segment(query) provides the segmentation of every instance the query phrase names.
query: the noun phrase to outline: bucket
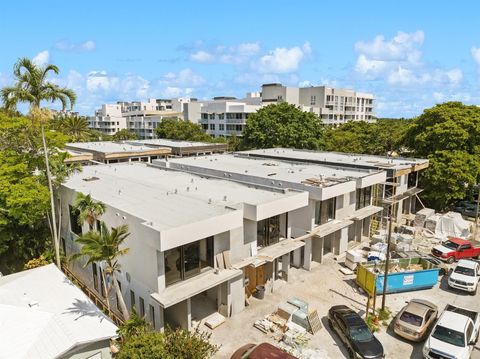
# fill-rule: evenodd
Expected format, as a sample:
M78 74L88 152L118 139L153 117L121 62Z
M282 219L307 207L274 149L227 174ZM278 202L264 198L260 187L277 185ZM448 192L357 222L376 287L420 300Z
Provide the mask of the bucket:
M256 292L254 293L254 297L256 297L258 299L264 299L265 290L265 286L261 285L257 285L259 286L256 286Z

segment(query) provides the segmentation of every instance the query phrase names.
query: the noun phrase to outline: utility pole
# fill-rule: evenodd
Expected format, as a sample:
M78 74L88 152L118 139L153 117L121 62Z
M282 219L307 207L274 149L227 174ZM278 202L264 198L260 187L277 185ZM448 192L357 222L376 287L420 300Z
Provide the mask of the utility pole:
M384 274L384 278L382 294L382 301L381 310L384 311L385 309L386 293L387 287L387 283L389 268L390 253L391 243L391 238L393 222L394 209L396 192L396 176L395 179L393 189L392 203L389 208L389 223L387 239L387 247L385 265Z

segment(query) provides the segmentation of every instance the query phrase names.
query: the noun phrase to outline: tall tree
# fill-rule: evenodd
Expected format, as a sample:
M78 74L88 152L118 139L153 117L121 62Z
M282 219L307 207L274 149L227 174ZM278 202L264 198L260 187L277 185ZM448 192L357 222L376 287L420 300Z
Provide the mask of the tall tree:
M425 172L421 182L425 189L424 195L427 200L427 204L439 210L445 209L459 200L463 200L479 180L480 156L480 107L464 105L460 102L446 102L425 110L422 114L413 120L412 124L406 132L404 138L405 145L411 150L413 155L417 157L426 157L430 159L430 166Z
M94 230L90 231L75 240L82 245L80 252L72 257L74 259L81 257L88 257L85 266L95 262L105 262L105 273L110 276L115 290L124 319L128 320L130 316L124 300L123 295L119 286L116 275L121 270L118 259L129 252L129 248L120 248L124 243L125 239L130 235L127 225L116 227L110 232L106 224L102 221L100 232Z
M247 120L243 135L246 146L256 148L285 147L307 149L320 149L323 135L323 128L318 117L312 113L305 112L294 106L286 103L267 106L250 115Z
M209 142L213 141L213 137L205 133L200 125L193 123L189 121L184 121L179 119L167 118L168 119L163 119L156 129L156 134L158 138L162 138L180 140L192 141Z
M47 78L50 73L59 74L59 68L51 63L44 66L38 66L31 60L27 58L22 58L15 64L13 72L16 83L12 86L7 86L0 91L0 95L7 110L14 110L18 103L28 103L30 106L30 113L32 120L38 122L40 125L43 148L45 159L45 165L50 195L51 217L53 240L55 248L57 266L61 269L59 240L56 225L56 217L54 196L49 163L48 150L45 138L45 133L44 128L46 123L51 116L48 111L43 111L41 108L42 101L52 102L61 101L63 111L68 107L72 108L77 96L72 90L60 87L54 83L50 82Z
M112 136L112 140L117 141L132 140L136 140L139 138L138 137L135 132L132 131L127 129L123 129L119 131Z

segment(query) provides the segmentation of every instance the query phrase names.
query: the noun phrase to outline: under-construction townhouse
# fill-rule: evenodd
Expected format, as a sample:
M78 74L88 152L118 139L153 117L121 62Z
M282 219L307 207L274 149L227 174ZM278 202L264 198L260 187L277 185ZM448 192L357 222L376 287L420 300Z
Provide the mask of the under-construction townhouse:
M336 256L368 237L373 217L382 211L382 206L374 205L373 189L387 182L387 171L376 168L366 168L262 157L241 153L155 159L150 163L133 162L87 166L82 171L71 176L60 189L62 221L61 234L63 250L68 256L79 251L75 238L89 230L88 224L79 226L73 204L77 193L91 194L92 198L106 204L106 213L100 218L111 228L127 223L130 234L124 243L131 251L119 260L123 271L118 276L119 284L128 306L147 318L157 330L167 325L189 328L210 313L218 312L225 316L232 316L244 309L245 299L260 285L265 287L267 293L274 291L279 281L288 281L290 267L310 269L327 256ZM85 284L105 298L101 262L85 267L79 262L71 264L71 269ZM110 301L115 309L115 294L111 293Z

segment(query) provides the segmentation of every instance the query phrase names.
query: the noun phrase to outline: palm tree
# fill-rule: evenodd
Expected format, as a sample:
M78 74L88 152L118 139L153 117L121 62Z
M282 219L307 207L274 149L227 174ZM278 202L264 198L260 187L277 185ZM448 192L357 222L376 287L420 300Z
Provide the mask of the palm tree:
M18 103L28 103L30 106L30 114L33 120L40 123L47 178L50 195L51 207L51 224L55 249L55 254L57 266L61 269L59 240L56 225L55 204L49 162L48 151L45 138L44 128L45 124L51 116L48 111L43 111L40 109L42 101L53 102L60 101L64 111L69 104L72 109L76 99L76 95L72 90L61 87L47 80L47 76L52 72L58 75L59 69L57 66L50 64L43 66L38 66L31 60L27 58L20 58L15 65L13 73L16 83L12 86L7 86L0 90L0 96L6 109L9 111L15 110Z
M82 193L78 193L72 208L79 211L78 222L79 225L83 225L83 223L87 222L92 230L96 222L99 217L105 213L106 209L106 205L103 203L92 199L90 194L86 195Z
M71 137L73 141L77 142L81 142L87 140L90 136L89 122L83 117L75 115L64 116L60 121L59 126L61 131L65 134Z
M105 262L106 265L104 270L107 275L110 275L115 289L124 320L128 320L130 316L116 278L116 273L120 271L120 265L117 259L129 252L129 248L119 248L130 234L128 231L128 225L124 225L114 228L110 231L104 222L101 222L101 228L100 232L96 231L90 231L75 240L82 245L80 252L72 257L74 259L85 256L88 259L84 266L85 267L94 262ZM108 293L106 295L108 299Z

